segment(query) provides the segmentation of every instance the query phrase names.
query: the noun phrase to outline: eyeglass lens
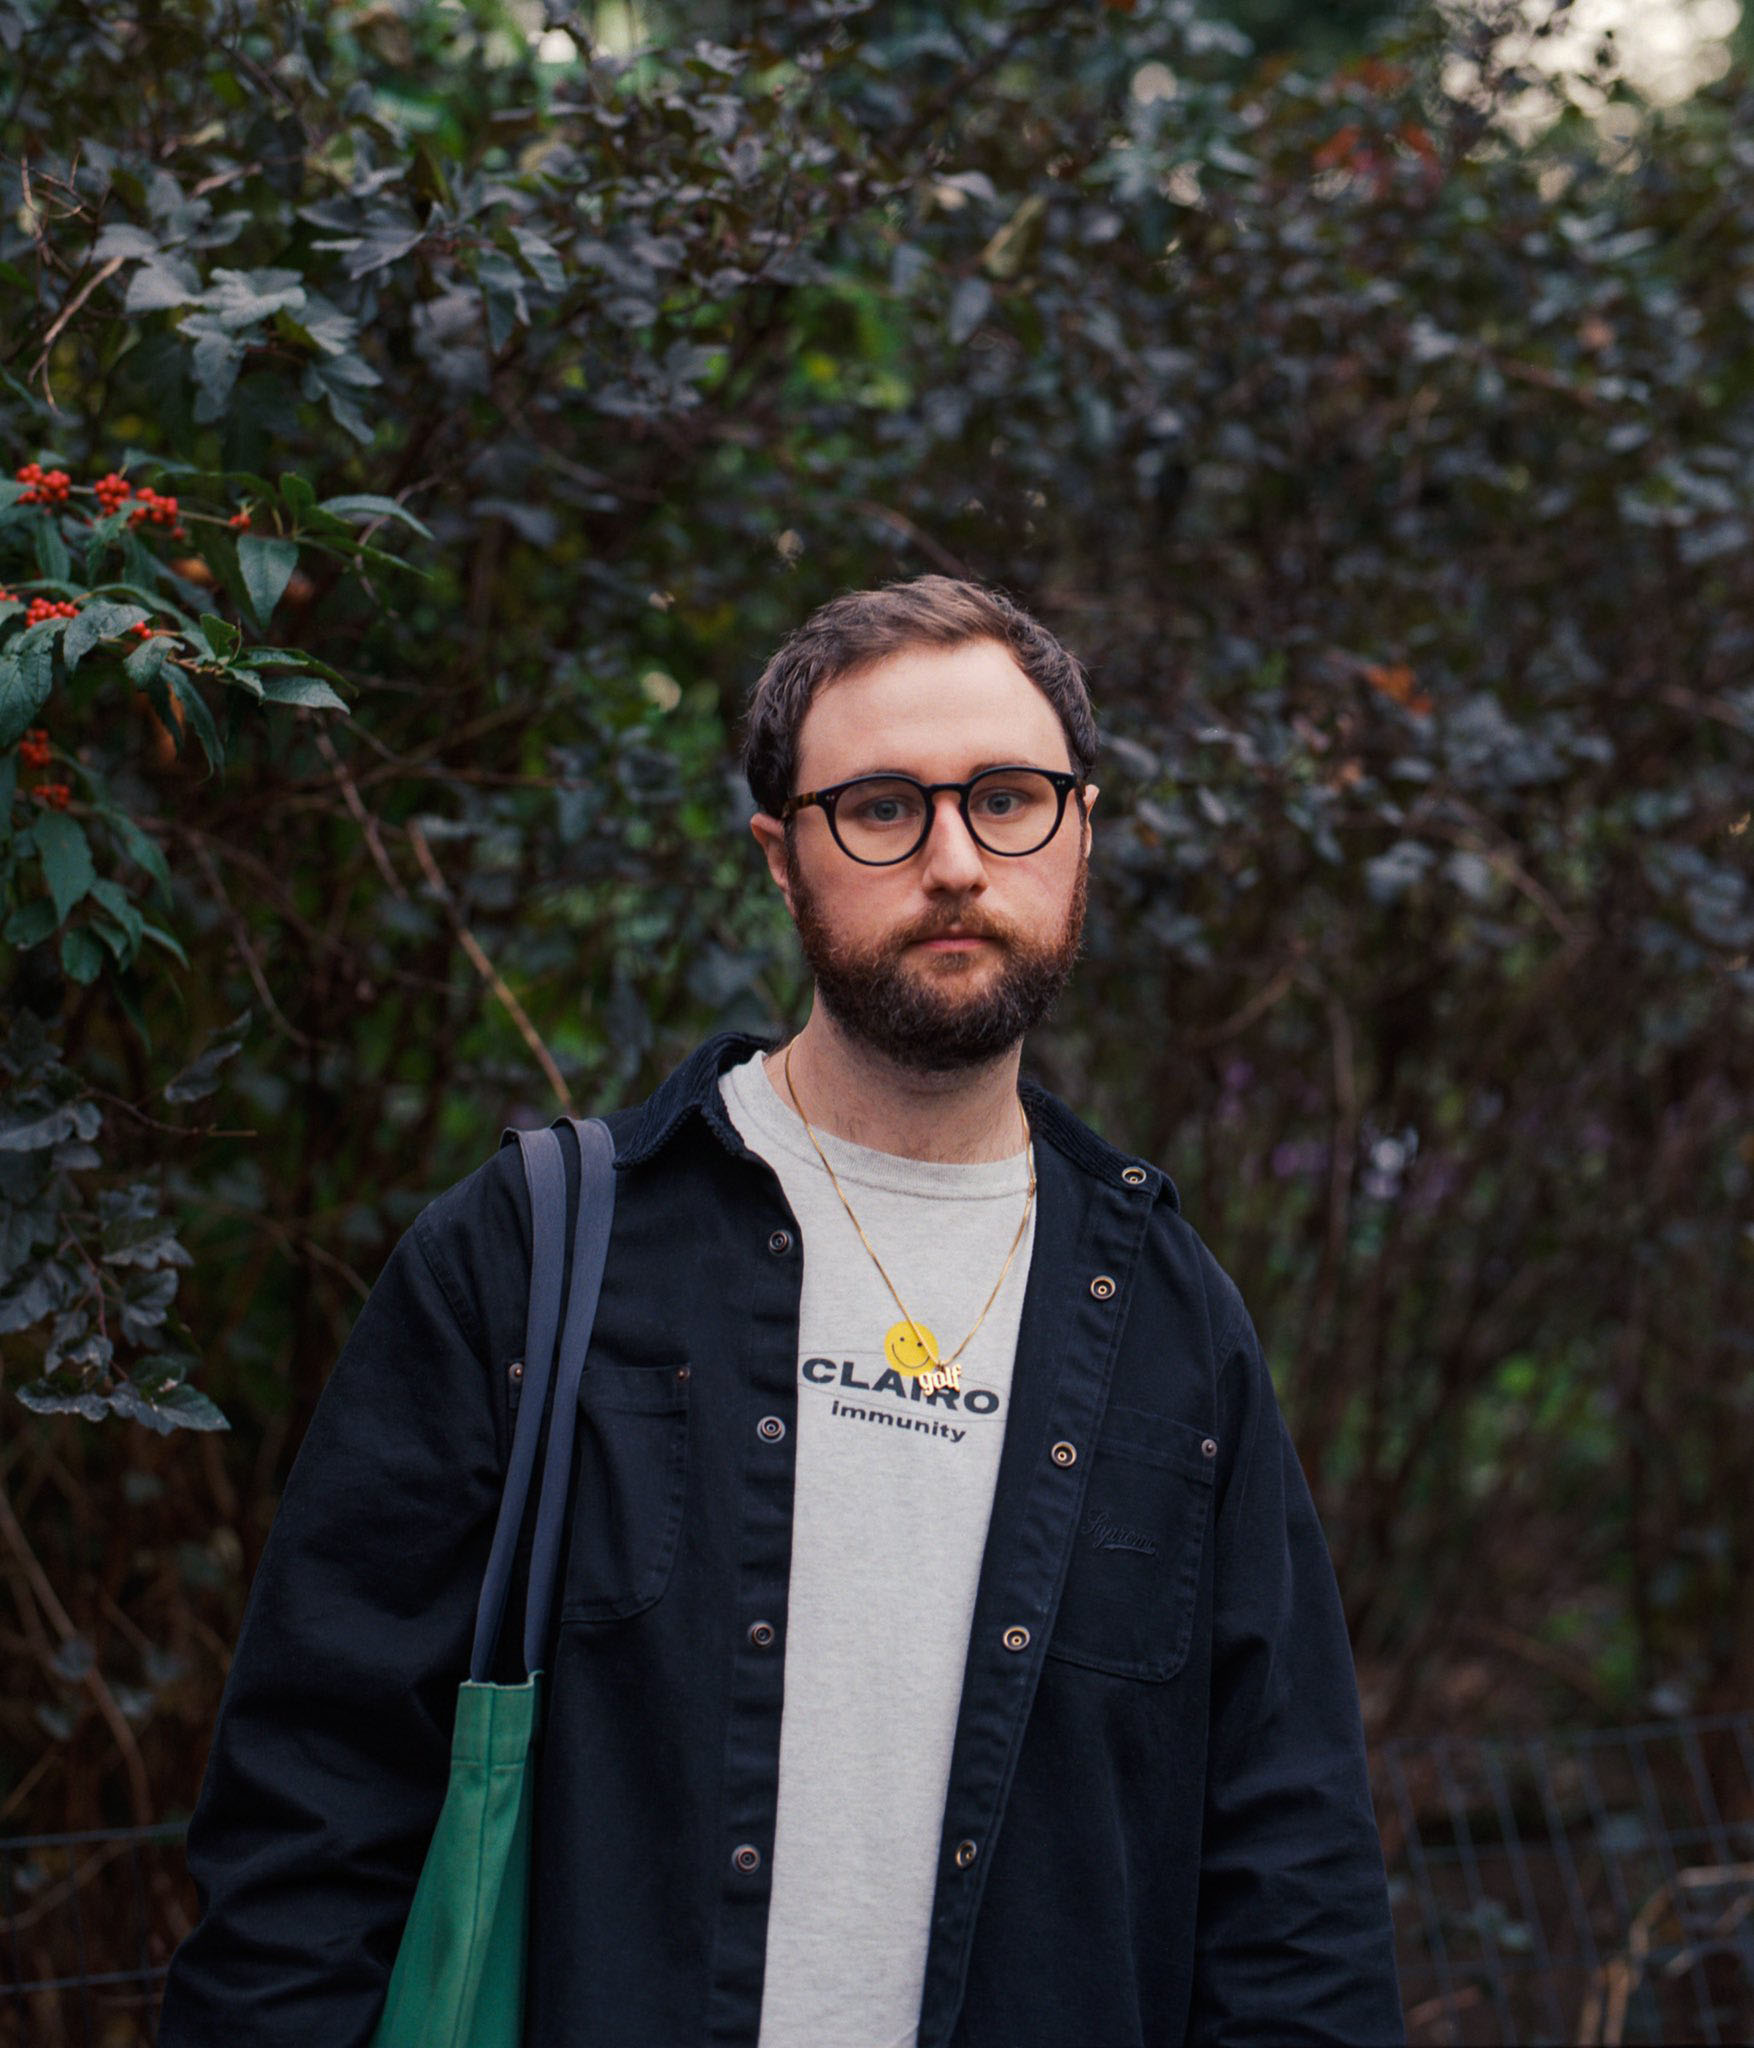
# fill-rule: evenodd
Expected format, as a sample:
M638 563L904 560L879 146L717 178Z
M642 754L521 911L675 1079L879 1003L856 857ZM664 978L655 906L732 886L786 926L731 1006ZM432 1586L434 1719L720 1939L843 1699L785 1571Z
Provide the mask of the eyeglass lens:
M925 839L928 822L928 799L919 784L900 778L870 778L847 789L836 804L832 823L841 845L855 859L880 864L905 858ZM988 851L1016 855L1035 851L1052 836L1061 804L1056 790L1045 775L1026 769L1003 769L977 776L970 787L967 811L973 837Z

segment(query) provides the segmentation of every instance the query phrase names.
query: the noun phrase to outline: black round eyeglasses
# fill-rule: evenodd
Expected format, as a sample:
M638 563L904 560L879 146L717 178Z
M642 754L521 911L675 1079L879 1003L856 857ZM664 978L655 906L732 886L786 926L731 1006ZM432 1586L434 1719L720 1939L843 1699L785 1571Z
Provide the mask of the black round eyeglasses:
M787 822L808 806L821 807L840 850L861 864L886 867L909 859L926 843L935 814L935 797L945 791L955 792L964 824L977 845L998 856L1019 857L1038 851L1054 837L1063 819L1068 798L1084 785L1078 774L1018 765L991 767L962 782L923 783L909 776L884 773L866 775L790 798L781 809L781 820Z

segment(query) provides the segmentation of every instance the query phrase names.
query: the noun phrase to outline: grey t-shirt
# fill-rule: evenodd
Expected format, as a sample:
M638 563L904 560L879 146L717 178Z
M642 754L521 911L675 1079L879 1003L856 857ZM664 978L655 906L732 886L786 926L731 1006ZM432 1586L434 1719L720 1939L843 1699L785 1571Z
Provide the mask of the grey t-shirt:
M774 1168L801 1230L803 1257L794 1503L776 1828L759 2048L911 2048L915 2042L951 1750L976 1592L1002 1442L1035 1219L1033 1213L1001 1290L952 1376L960 1383L932 1388L909 1331L790 1105L770 1083L759 1054L721 1078L728 1114L747 1145ZM1025 1152L994 1162L949 1165L893 1155L839 1140L818 1128L818 1139L908 1310L948 1358L980 1315L1023 1217L1029 1172Z

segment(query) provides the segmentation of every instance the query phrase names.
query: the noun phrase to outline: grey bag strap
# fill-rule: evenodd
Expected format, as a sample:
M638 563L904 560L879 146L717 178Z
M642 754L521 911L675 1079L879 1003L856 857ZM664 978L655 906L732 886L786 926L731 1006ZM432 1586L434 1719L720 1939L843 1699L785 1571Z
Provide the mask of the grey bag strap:
M522 1389L502 1498L478 1605L470 1665L471 1681L487 1682L502 1627L515 1556L533 1479L550 1378L555 1379L546 1456L537 1489L537 1509L524 1621L524 1671L535 1672L545 1644L566 1517L571 1455L576 1426L578 1388L597 1308L614 1209L613 1139L602 1121L568 1118L580 1148L581 1178L570 1283L563 1304L565 1171L557 1129L507 1131L500 1142L518 1141L530 1194L532 1247Z

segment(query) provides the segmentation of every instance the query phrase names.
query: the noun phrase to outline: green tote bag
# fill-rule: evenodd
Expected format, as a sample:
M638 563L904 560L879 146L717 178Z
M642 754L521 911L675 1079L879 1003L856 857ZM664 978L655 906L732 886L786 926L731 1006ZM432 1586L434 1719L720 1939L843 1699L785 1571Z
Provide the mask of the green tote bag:
M602 1121L567 1118L578 1140L582 1173L564 1325L556 1363L555 1340L563 1305L565 1174L558 1129L505 1131L501 1143L519 1142L530 1191L533 1240L522 1391L500 1507L478 1606L469 1677L459 1687L446 1796L424 1861L372 2048L518 2048L522 2036L529 1910L531 1837L545 1642L565 1521L578 1388L597 1305L613 1210L613 1141ZM539 1482L524 1623L522 1683L489 1682L530 1490L551 1374L554 1388L548 1439Z

